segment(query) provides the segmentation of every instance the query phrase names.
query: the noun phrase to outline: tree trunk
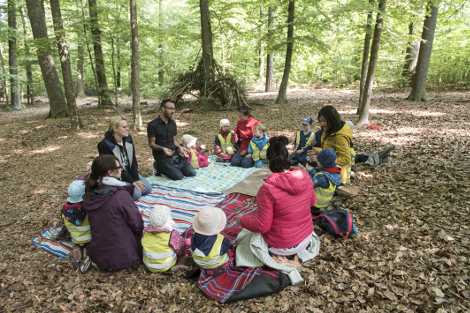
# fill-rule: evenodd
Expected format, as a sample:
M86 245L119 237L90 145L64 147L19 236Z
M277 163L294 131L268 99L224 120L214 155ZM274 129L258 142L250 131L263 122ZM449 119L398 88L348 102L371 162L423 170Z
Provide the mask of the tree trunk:
M142 121L140 105L139 67L139 47L138 34L137 13L136 0L130 0L130 5L132 37L132 44L131 42L132 51L131 70L132 68L131 77L131 86L133 97L133 106L134 126L134 130L139 130L142 126Z
M51 11L53 23L57 41L58 48L62 71L63 80L65 89L65 93L71 124L71 129L76 130L81 128L78 110L75 98L75 95L73 85L73 78L68 49L65 39L65 35L59 0L50 0Z
M56 118L65 117L69 115L64 95L52 55L48 45L38 45L39 47L37 51L42 74L50 103L50 111L47 118ZM44 17L44 13L38 0L26 0L28 12L34 39L41 43L47 42L48 40L47 29Z
M101 99L100 103L104 106L113 106L111 99L110 92L107 85L103 54L102 49L100 38L100 33L98 22L98 16L96 0L88 0L89 7L90 21L91 34L92 34L95 57L96 72L98 84L98 92Z
M117 45L116 43L117 49L117 65L116 82L117 88L120 88L121 86L121 57L120 46L120 42L119 38L116 39Z
M380 47L380 42L382 30L383 22L383 14L385 13L386 5L386 0L381 0L379 1L377 17L372 44L368 69L366 81L364 87L363 102L359 118L358 125L368 123L368 118L373 86L374 77L378 59L378 55Z
M84 87L83 73L84 59L84 51L83 44L79 42L78 46L77 57L77 98L82 98L86 96L85 94Z
M4 91L7 107L9 107L9 104L8 91L6 79L5 80L6 75L4 63L3 48L3 47L0 40L0 54L2 70L2 83Z
M202 47L202 59L204 67L204 75L205 87L203 93L204 96L206 96L206 88L213 80L213 52L212 33L211 28L209 7L208 0L200 0L201 27Z
M405 60L402 72L402 75L405 79L405 84L409 86L413 85L412 84L412 78L414 73L416 69L417 62L420 45L420 40L416 40L408 43L407 48L405 54ZM411 38L414 32L414 26L412 21L409 25L409 34Z
M410 94L407 99L411 101L427 101L426 94L426 83L432 49L433 41L436 25L438 13L438 8L433 6L433 4L431 1L427 4L430 11L430 15L427 15L425 19L424 24L422 35L422 42L420 47L417 65L416 72L414 76L412 89Z
M161 35L159 37L159 45L158 50L159 48L159 56L158 61L159 59L159 65L158 80L160 85L163 85L164 81L164 72L163 51L163 40ZM163 22L163 8L164 10L163 4L163 0L159 0L159 33L161 34L163 25L162 20Z
M16 8L16 0L8 0L8 20L9 34L8 38L9 46L9 60L10 82L12 106L16 109L21 109L20 92L19 87L17 67L17 44L16 39L17 35Z
M295 4L295 0L290 0L288 10L288 24L287 41L286 60L282 79L279 91L278 96L275 102L276 104L280 104L287 103L287 93L286 95L291 66L291 62L293 53L294 40L293 36L294 32L294 22Z
M266 77L265 92L272 92L274 88L273 85L273 75L274 71L273 56L269 53L267 54L266 71ZM268 19L268 27L269 29L268 34L269 44L269 48L272 49L273 41L273 36L274 30L273 26L274 22L274 6L270 6L268 14L269 14Z
M265 44L262 36L260 36L259 45L260 45L259 50L259 62L258 73L258 77L261 78L263 77L264 67L264 46ZM264 7L260 7L260 33L261 35L264 30L264 26L263 28L266 12Z
M30 105L34 104L33 84L32 75L32 68L31 63L29 60L25 62L26 64L27 87L27 104ZM27 39L27 30L26 21L23 8L24 7L20 7L20 12L23 25L24 35L25 54L27 57L30 55L30 51L29 46Z
M373 12L371 7L371 11L367 14L367 23L365 36L364 43L364 49L363 54L361 71L360 90L359 100L358 107L356 114L359 114L361 110L363 102L362 101L363 99L364 87L367 75L367 71L368 63L370 48L370 41L372 34ZM376 0L369 0L369 4L372 6Z

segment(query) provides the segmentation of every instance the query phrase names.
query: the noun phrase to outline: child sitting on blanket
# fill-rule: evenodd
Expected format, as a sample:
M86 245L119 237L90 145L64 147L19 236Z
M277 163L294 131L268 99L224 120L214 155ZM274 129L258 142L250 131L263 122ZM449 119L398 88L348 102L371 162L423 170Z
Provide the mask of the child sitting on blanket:
M215 150L218 156L216 162L225 163L230 163L233 156L236 152L236 148L235 145L238 141L238 137L234 130L230 131L230 123L228 119L221 119L220 122L220 130L219 134L215 137Z
M231 261L228 252L231 245L229 240L219 233L225 228L226 222L226 214L220 209L215 207L205 206L196 215L193 220L193 225L194 233L191 239L191 244L190 248L195 265L205 271L208 275L217 276L225 272L230 265Z
M300 163L300 164L305 165L306 163L307 151L311 149L315 140L316 143L316 138L314 133L310 129L313 122L312 118L307 116L307 117L303 118L301 122L301 128L302 130L296 133L294 152L289 158L291 165L294 166Z
M186 153L184 156L193 167L194 169L198 169L202 167L206 167L209 165L208 156L205 154L197 154L201 151L207 147L203 145L197 147L195 146L196 144L197 138L194 137L188 134L184 134L182 138L183 144L185 147L189 149L190 153L186 155Z
M264 125L258 123L254 128L254 136L250 143L248 147L248 153L245 158L253 158L254 163L254 167L261 168L265 164L267 164L266 152L269 146L269 139L265 133L266 129Z
M163 272L168 270L189 269L185 264L188 257L186 253L186 242L180 235L177 230L173 229L175 223L171 217L171 212L166 206L156 205L152 210L149 216L149 224L144 230L144 234L141 240L143 251L143 262L150 272Z
M64 221L66 227L59 233L58 237L62 237L61 233L64 233L65 229L69 231L73 244L74 242L73 252L76 260L83 260L86 256L86 246L91 240L91 231L87 215L83 207L83 196L85 193L85 184L83 180L76 180L69 185L67 202L63 206L61 210L61 215Z
M321 211L325 210L332 198L335 192L337 186L341 185L341 168L335 165L335 161L337 156L334 150L329 148L320 151L317 156L318 170L312 169L308 172L314 184L314 189L317 201L313 207Z

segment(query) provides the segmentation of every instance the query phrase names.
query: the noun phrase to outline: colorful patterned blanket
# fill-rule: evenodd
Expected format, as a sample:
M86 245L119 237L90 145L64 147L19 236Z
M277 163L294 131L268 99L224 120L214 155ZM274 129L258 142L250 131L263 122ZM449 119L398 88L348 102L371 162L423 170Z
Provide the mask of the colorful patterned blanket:
M208 194L223 194L222 190L227 189L238 183L259 169L255 168L245 169L244 168L238 167L225 166L220 163L215 163L216 156L211 155L209 158L210 163L208 167L202 168L196 170L197 175L193 177L186 177L182 180L178 181L173 181L164 176L157 177L153 175L146 179L153 185L162 186Z

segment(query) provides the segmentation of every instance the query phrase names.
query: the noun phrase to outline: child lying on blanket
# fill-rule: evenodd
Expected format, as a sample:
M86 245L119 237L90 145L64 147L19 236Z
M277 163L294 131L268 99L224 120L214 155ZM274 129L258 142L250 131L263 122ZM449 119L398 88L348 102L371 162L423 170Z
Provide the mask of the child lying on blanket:
M234 130L230 131L230 123L228 119L221 119L220 122L220 130L219 134L215 138L215 150L218 155L216 162L225 163L230 163L233 156L237 151L235 145L238 141L238 137Z
M71 238L74 244L73 251L76 260L83 260L86 256L86 246L91 240L91 232L88 217L83 207L83 196L85 193L85 184L83 180L76 180L69 185L67 202L63 206L61 210L61 215L64 221L66 229L70 232ZM64 229L59 233L58 237L66 230Z
M202 167L206 167L209 165L208 156L205 154L199 154L200 151L206 148L206 146L202 145L198 147L194 146L196 145L197 138L194 137L188 134L184 134L182 138L183 144L185 147L189 149L190 153L187 155L185 154L184 156L193 167L194 169L198 169Z
M341 185L341 168L336 166L335 161L337 156L334 150L330 148L326 148L318 153L317 158L318 170L312 169L308 172L314 184L314 188L317 201L314 207L319 210L322 211L328 206L335 192L337 186Z
M141 241L143 249L143 262L150 272L163 272L168 270L189 269L185 264L188 257L185 252L186 250L186 242L179 234L177 230L173 229L175 223L171 217L171 212L166 206L156 205L152 210L149 216L149 225L144 230L144 234Z
M206 206L196 214L193 220L193 225L194 233L191 239L191 244L190 248L195 265L205 271L207 275L217 276L225 272L232 262L228 254L229 249L231 245L229 240L219 233L225 228L226 222L226 215L221 209L214 207Z

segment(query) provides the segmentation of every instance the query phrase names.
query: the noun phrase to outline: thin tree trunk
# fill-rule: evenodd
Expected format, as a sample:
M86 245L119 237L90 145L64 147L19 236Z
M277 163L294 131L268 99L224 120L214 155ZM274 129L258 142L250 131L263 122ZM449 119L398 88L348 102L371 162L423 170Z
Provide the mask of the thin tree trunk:
M293 53L294 39L293 37L294 33L294 22L295 4L295 0L290 0L288 10L288 22L287 20L288 26L287 39L286 60L282 79L279 91L278 96L275 102L276 104L280 104L287 103L287 89L289 78L291 66L292 57Z
M11 77L10 78L10 82L12 106L16 109L21 109L20 92L19 87L17 65L17 44L16 40L17 34L16 8L16 0L8 0L8 26L10 30L8 38L9 46L9 69Z
M116 43L117 53L117 65L116 82L117 87L120 88L121 86L121 60L120 43L120 39L118 38L116 39L117 45Z
M3 47L1 41L0 43L0 54L2 70L2 83L4 91L7 107L9 107L9 101L7 84L6 79L6 73L4 64Z
M427 4L431 15L426 15L422 35L422 42L420 47L417 65L415 74L413 80L413 84L411 92L407 99L411 101L427 101L426 94L426 83L429 66L432 50L433 41L437 20L438 12L438 8L433 6L433 4L431 1Z
M77 98L82 98L86 96L85 94L84 87L83 73L84 61L84 51L83 44L79 42L78 46L77 57Z
M30 60L26 61L26 65L27 87L27 104L30 105L34 104L33 84L32 75L32 68ZM23 7L20 7L20 12L23 25L24 35L25 54L27 57L30 56L30 51L28 42L27 37L27 30L26 21L24 13Z
M363 54L361 71L360 90L359 100L358 107L356 114L358 114L361 110L363 102L364 87L367 75L368 62L370 50L370 42L372 34L373 12L371 7L371 11L367 14L367 23L365 36L364 43L364 49ZM369 0L370 6L374 5L375 0Z
M204 67L204 76L205 85L203 95L206 96L206 89L213 80L213 50L212 35L210 19L209 7L208 0L200 0L201 27L202 47L202 59Z
M131 77L131 86L133 97L133 108L134 126L134 130L139 130L142 126L142 121L140 103L139 66L139 49L138 32L137 15L137 11L136 0L130 0L130 5L132 37L132 53L131 70L132 68Z
M106 77L105 69L104 60L100 38L100 31L98 23L98 16L96 0L88 0L89 7L90 21L90 25L93 41L93 45L95 56L96 73L98 82L98 92L100 96L101 100L101 105L106 106L113 106L111 99L110 92L108 88Z
M56 118L65 117L69 115L63 91L59 79L53 58L49 46L43 44L38 46L38 58L48 96L50 104L50 111L47 118ZM41 43L48 41L47 29L44 17L44 13L38 0L26 0L29 18L35 40Z
M114 56L115 52L114 37L115 36L111 35L111 39L112 53L111 57L113 73L114 91L115 102L117 106L118 105L117 90L117 78L116 74Z
M264 46L265 44L262 36L260 36L259 46L259 62L258 73L258 77L261 78L263 77L264 67ZM264 7L260 7L260 33L261 35L264 30L264 21L266 13Z
M386 0L380 0L379 3L377 17L372 44L369 63L367 76L364 88L363 102L362 107L359 118L358 125L368 123L368 118L373 86L374 77L378 59L378 52L379 54L381 36L383 24L383 14L385 13L386 5Z
M62 71L63 80L65 89L65 93L71 125L71 129L76 130L81 128L78 110L75 98L75 95L73 85L73 78L68 49L65 39L65 35L59 0L50 0L50 4L53 23L57 41L58 48Z
M265 92L272 92L274 88L273 83L274 66L273 61L273 56L269 53L267 54L266 69L266 77ZM272 49L273 41L273 36L274 30L273 26L274 22L274 6L270 6L268 14L268 24L269 32L268 30L269 49Z
M163 40L161 35L159 37L159 48L158 46L159 52L159 58L158 56L159 64L159 69L158 76L159 84L163 86L164 80L164 72L163 51ZM163 19L163 11L164 9L163 4L163 0L159 0L159 33L160 35L162 31Z

